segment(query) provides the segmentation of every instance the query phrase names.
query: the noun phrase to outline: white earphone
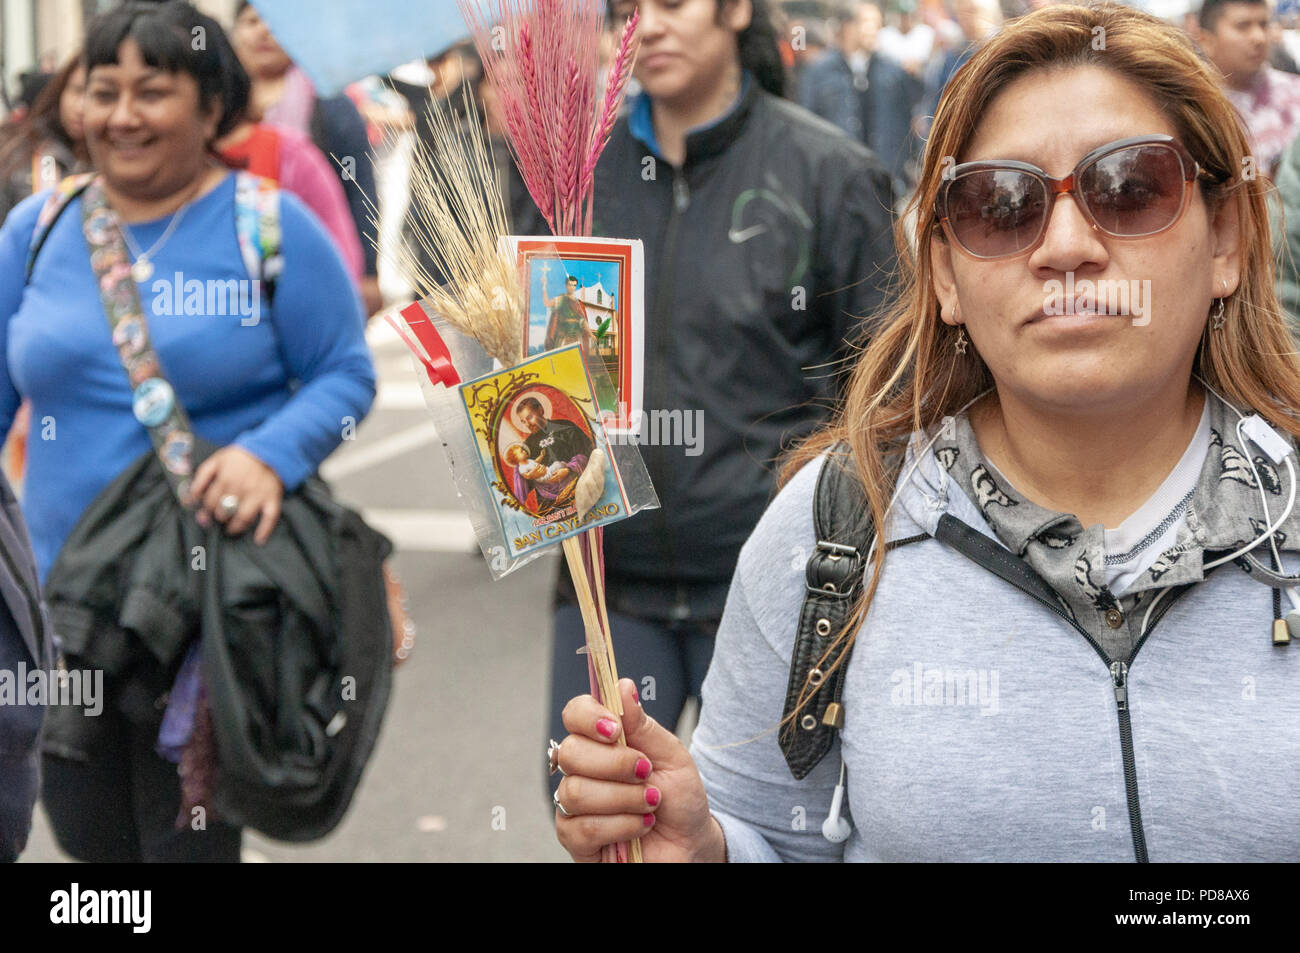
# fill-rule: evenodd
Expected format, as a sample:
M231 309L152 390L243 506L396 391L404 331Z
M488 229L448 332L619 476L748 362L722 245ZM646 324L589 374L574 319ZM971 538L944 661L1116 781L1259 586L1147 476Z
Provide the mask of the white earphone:
M848 820L841 815L844 793L844 782L846 770L846 764L841 757L841 769L839 781L835 789L829 815L823 823L822 828L823 836L830 842L836 844L844 842L850 835L852 831L852 826Z

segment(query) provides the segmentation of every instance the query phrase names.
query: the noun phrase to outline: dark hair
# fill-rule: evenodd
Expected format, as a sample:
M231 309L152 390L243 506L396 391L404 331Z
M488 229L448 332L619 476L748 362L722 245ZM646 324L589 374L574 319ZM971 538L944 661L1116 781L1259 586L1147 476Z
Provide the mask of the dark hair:
M538 399L532 396L527 396L519 401L518 408L522 410L526 408L531 409L536 413L545 417L545 411L542 405Z
M249 102L250 80L235 54L224 31L218 23L182 0L158 4L134 0L97 18L88 28L86 48L87 68L117 63L120 47L128 38L135 41L145 62L153 68L190 74L198 84L200 101L204 105L216 100L220 109L216 138L226 135L244 118Z
M781 97L785 96L786 80L785 68L781 56L777 34L767 0L751 0L753 11L750 25L738 35L740 61L742 68L750 72L763 89L775 96ZM735 0L717 0L719 16L724 4L735 2Z
M784 97L787 77L781 55L775 26L767 0L750 0L753 10L750 25L737 36L740 63L741 67L751 73L762 88L775 96ZM737 0L715 0L719 20L722 15L724 6ZM613 17L613 0L608 0L609 17Z
M1198 23L1202 29L1212 32L1217 28L1217 24L1225 11L1226 7L1232 4L1253 5L1266 5L1268 0L1204 0L1198 13Z
M52 74L45 72L38 68L34 68L19 75L19 90L15 98L15 107L31 110L52 79Z
M72 76L83 65L81 53L77 52L44 84L27 114L12 129L11 137L0 149L0 177L9 178L22 163L29 162L41 143L50 140L57 141L80 160L85 161L87 156L84 140L74 143L63 126L60 111L61 99Z
M576 276L569 274L566 279L566 283L570 281L574 282L576 284L582 284Z

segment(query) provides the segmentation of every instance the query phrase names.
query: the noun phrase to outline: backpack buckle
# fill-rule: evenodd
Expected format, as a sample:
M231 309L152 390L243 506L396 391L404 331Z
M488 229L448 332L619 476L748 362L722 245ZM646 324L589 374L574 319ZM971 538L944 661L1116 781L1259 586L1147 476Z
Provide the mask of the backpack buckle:
M856 577L861 570L862 560L858 550L850 546L819 540L815 551L808 561L806 572L806 587L808 592L834 598L843 598L853 586Z

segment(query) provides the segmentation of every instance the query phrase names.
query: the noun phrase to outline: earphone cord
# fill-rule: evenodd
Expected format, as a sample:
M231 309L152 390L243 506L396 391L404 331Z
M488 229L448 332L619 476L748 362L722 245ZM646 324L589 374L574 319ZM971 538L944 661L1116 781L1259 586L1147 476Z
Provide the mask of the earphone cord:
M1265 516L1265 531L1249 543L1234 552L1207 563L1203 563L1203 572L1246 554L1266 540L1270 543L1272 565L1277 572L1282 573L1281 560L1274 535L1289 516L1294 507L1297 490L1297 476L1289 454L1284 458L1291 484L1287 505L1276 523L1272 523L1264 488L1257 466L1248 451L1247 457L1256 485L1260 492ZM1209 394L1213 395L1239 416L1236 432L1239 441L1244 449L1248 441L1241 432L1247 417L1238 408L1221 395L1200 376L1195 376ZM1159 591L1146 610L1140 632L1144 636L1153 610L1170 588L1166 587ZM1274 619L1281 619L1281 589L1274 588ZM1288 587L1288 596L1296 609L1300 609L1300 598Z
M1269 511L1268 502L1263 483L1253 457L1247 457L1260 495L1266 525L1271 524L1271 515ZM1279 574L1283 573L1281 558L1278 549L1275 535L1269 535L1271 567ZM1274 587L1272 595L1273 603L1274 619L1279 620L1283 618L1282 612L1281 589ZM1245 448L1246 440L1243 429L1246 420L1243 418L1238 421L1236 428L1239 443Z

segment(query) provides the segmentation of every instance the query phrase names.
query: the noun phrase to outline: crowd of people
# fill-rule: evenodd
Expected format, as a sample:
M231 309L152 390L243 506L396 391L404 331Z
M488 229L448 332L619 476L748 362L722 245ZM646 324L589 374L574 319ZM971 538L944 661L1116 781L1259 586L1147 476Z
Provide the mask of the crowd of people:
M587 695L583 617L566 574L554 590L549 789L560 843L579 861L639 835L649 860L1266 859L1300 851L1286 808L1300 736L1286 644L1300 633L1293 441L1300 433L1300 372L1290 331L1300 312L1300 41L1263 0L1208 0L1175 24L1120 4L1085 7L1013 0L836 0L814 18L768 0L609 0L611 30L639 10L641 44L633 91L595 174L595 235L645 242L645 407L707 415L703 448L642 447L661 507L605 529L606 593L622 671L657 673L653 697L624 681L621 715ZM155 452L189 496L198 525L269 539L285 502L341 442L339 421L364 419L376 391L364 326L384 305L370 204L380 202L376 166L394 138L431 136L426 107L436 97L499 143L505 135L489 76L469 44L323 98L245 0L228 31L186 3L132 0L92 22L84 44L3 127L0 143L0 421L22 514L3 480L0 665L47 665L74 650L39 600L77 523L136 461ZM175 684L154 699L112 688L94 733L42 735L39 719L0 706L0 859L22 851L38 787L60 847L81 860L238 860L242 830L218 821L199 831L174 823L186 796L169 732L201 741L203 719L180 707L188 645L179 639L158 667ZM211 284L262 276L264 320L247 327L236 308L197 323L160 304L155 275L183 274ZM505 148L495 148L499 184L516 234L547 233ZM840 469L869 534L828 538L827 474ZM688 697L703 699L690 750L673 734ZM1076 285L1144 288L1117 310ZM966 703L945 701L945 685L970 672ZM58 440L23 440L24 431L52 419ZM257 195L276 193L279 217L269 228ZM195 437L220 448L188 469ZM1243 676L1277 689L1241 700ZM846 571L829 589L812 585L826 567ZM821 617L809 594L840 600ZM794 808L828 820L791 825Z

